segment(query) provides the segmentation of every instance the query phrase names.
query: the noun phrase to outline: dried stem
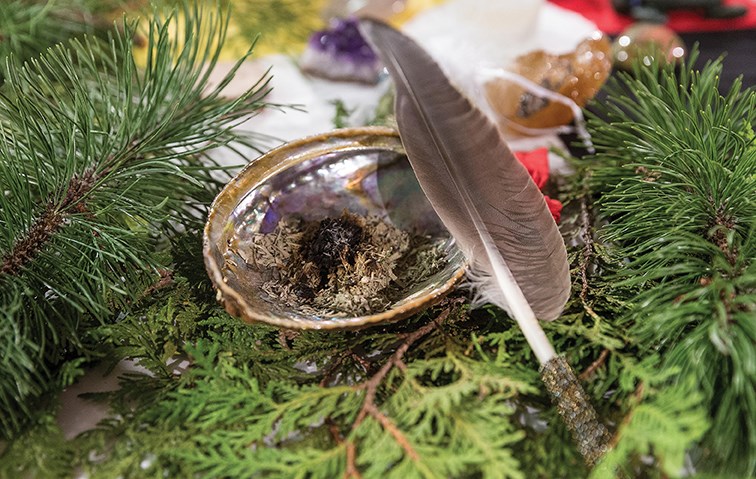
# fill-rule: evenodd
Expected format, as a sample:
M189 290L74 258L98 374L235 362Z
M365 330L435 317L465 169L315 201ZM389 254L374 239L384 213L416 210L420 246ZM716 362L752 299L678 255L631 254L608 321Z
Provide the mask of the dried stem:
M356 466L356 447L353 441L347 439L345 443L346 453L346 468L344 476L345 479L361 479L362 477Z
M346 467L344 477L344 479L363 479L356 466L356 450L354 442L350 440L345 440L341 434L337 424L329 417L325 421L328 427L330 433L336 443L344 446L346 453Z
M292 349L290 342L296 339L300 335L299 331L294 330L280 329L278 336L278 341L281 346L284 350L291 351Z
M369 407L375 404L375 398L378 388L391 369L397 365L401 361L411 345L438 327L441 323L447 319L450 311L446 309L435 319L412 333L408 334L400 346L376 374L372 376L369 380L358 386L366 391L363 406L355 422L354 427L357 427L368 413Z
M162 268L158 269L159 279L145 290L142 296L145 297L149 297L158 291L162 289L172 285L174 281L173 275L173 271L166 269Z
M580 217L581 225L581 237L584 244L580 264L581 286L580 299L585 312L598 322L601 318L588 303L587 297L589 289L588 268L591 263L591 260L594 254L594 241L592 233L592 226L588 196L586 194L581 197L580 205L581 207Z
M412 461L417 461L419 456L406 437L393 422L389 417L379 411L375 404L371 403L363 406L363 409L372 417L380 423L383 428L393 436L395 440L405 452Z
M585 381L591 378L595 373L606 361L608 357L609 353L609 349L603 349L598 358L587 368L578 376L581 381Z
M448 317L451 309L445 309L439 316L429 323L404 337L403 341L394 353L378 371L368 380L356 387L366 390L362 406L352 427L352 431L356 430L368 415L376 420L394 438L410 459L417 461L419 456L407 438L391 419L379 410L376 404L376 397L378 389L392 368L396 367L402 369L407 367L402 359L412 345L439 327ZM353 474L357 471L354 451L350 461L350 452L347 448L347 477L360 477Z

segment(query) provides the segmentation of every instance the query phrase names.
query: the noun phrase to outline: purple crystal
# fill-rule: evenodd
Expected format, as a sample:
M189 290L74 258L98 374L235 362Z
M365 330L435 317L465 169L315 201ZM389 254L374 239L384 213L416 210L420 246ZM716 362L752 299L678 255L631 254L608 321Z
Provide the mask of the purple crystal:
M347 18L345 19L336 19L331 23L330 28L320 31L314 33L310 39L310 46L314 49L338 57L345 57L352 62L360 64L371 64L377 61L376 55L372 49L362 36L358 27L358 21L354 18Z

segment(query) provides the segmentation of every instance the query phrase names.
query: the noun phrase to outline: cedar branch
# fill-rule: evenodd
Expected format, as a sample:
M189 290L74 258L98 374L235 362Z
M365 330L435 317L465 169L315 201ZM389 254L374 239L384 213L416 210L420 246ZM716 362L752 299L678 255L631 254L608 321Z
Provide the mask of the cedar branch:
M362 479L362 475L357 469L357 450L354 445L354 441L347 439L345 440L340 431L338 426L330 417L325 419L328 426L328 432L330 432L333 439L339 446L344 446L344 450L346 451L346 469L344 472L344 479Z
M362 477L358 470L356 466L356 448L354 442L347 439L345 443L347 457L346 460L347 465L344 477L346 479L362 479Z
M344 477L344 479L363 479L356 466L356 450L354 442L350 440L344 439L336 423L330 418L330 417L325 420L332 437L337 444L344 447L346 452L346 467Z
M613 449L617 444L621 438L621 434L623 430L631 421L633 417L635 409L633 409L624 417L620 424L616 429L616 432L609 445L610 449ZM633 394L636 404L640 402L643 397L645 386L641 380L636 388Z
M388 416L384 415L372 402L363 407L369 415L379 422L383 428L391 434L395 440L405 452L412 461L417 461L419 457L407 438Z

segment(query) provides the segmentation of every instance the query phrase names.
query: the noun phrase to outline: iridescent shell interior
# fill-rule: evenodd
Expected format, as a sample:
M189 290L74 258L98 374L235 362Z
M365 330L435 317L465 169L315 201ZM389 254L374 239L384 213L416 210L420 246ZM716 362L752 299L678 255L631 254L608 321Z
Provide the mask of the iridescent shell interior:
M335 130L328 133L291 142L272 150L248 165L227 185L214 201L204 232L204 259L208 273L218 292L218 296L228 312L248 322L263 322L286 328L311 329L330 329L353 328L399 320L432 305L450 291L464 274L465 260L420 189L395 131L387 128L366 127ZM272 232L281 219L292 217L309 221L338 216L345 210L361 215L377 215L400 228L431 236L442 244L448 260L443 269L420 283L408 285L402 292L401 298L386 309L371 315L352 317L315 316L281 304L260 291L261 273L247 264L229 245L248 240L252 235Z

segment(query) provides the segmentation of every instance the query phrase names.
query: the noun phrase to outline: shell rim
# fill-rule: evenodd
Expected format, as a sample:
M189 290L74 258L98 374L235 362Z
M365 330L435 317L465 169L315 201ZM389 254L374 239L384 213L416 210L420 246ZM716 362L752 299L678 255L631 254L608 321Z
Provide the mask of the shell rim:
M356 140L361 137L390 137L399 138L399 133L393 128L376 126L366 126L337 129L324 133L308 136L285 143L265 153L248 164L228 182L216 197L211 205L203 232L203 256L206 269L216 291L217 300L222 304L228 313L250 324L259 322L287 329L301 329L332 330L356 328L399 321L425 308L435 304L448 294L465 275L466 265L464 261L445 282L423 295L396 307L370 315L313 319L294 319L282 317L271 313L261 314L252 309L246 302L241 294L225 283L221 267L215 260L210 239L214 226L217 222L221 205L238 198L239 193L235 191L236 185L246 177L254 164L274 156L284 155L288 152L295 151L303 147L320 143L331 138ZM299 157L273 171L253 184L252 188L258 186L272 176L307 159L307 155L299 155ZM357 141L354 146L361 144Z

